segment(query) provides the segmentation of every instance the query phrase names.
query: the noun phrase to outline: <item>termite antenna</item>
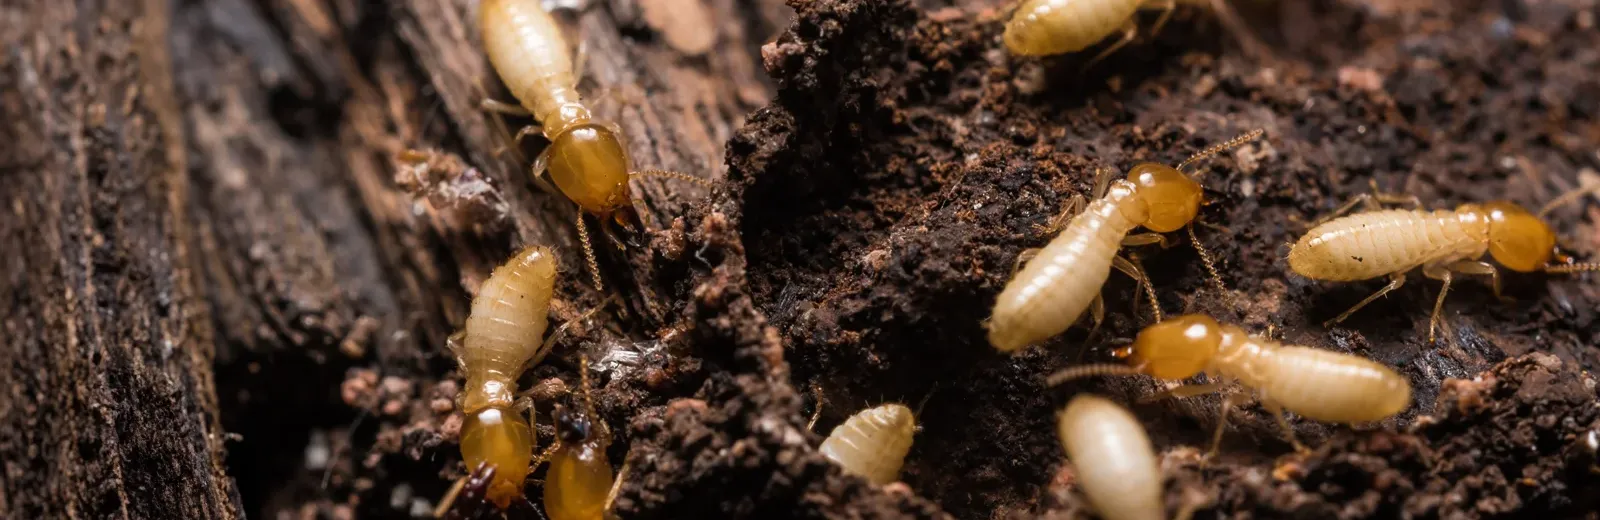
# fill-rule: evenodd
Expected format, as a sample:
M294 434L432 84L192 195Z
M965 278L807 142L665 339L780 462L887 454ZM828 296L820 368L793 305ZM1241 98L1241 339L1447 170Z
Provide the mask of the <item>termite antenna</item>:
M1193 155L1179 164L1174 168L1181 172L1184 171L1185 167L1192 163L1215 155L1229 149L1242 145L1259 137L1264 133L1264 129L1257 129L1234 138L1230 140L1207 148Z
M1600 263L1594 262L1587 262L1583 263L1577 263L1558 265L1550 265L1545 267L1544 271L1550 273L1566 273L1589 272L1600 271Z
M1196 234L1194 224L1192 223L1187 226L1187 231L1192 245L1195 249L1210 277L1210 281L1214 284L1216 289L1221 293L1226 292L1225 286L1216 267L1214 259L1199 240Z
M1136 369L1125 365L1115 364L1090 364L1064 369L1049 376L1046 380L1046 385L1053 387L1072 380L1089 377L1138 375L1141 373Z
M937 389L938 383L935 381L921 400L915 410L914 415L921 417L923 409Z
M1130 253L1128 256L1129 260L1140 275L1138 283L1142 286L1146 295L1151 301L1154 323L1159 323L1163 321L1163 317L1159 301L1153 287L1148 275L1137 255Z
M1580 200L1585 196L1595 192L1600 191L1600 182L1595 182L1587 185L1572 189L1547 203L1537 212L1536 216L1542 219L1550 212L1560 207Z
M680 172L653 169L636 171L632 173L630 177L657 177L677 180L697 185L707 189L711 189L715 186L711 181Z
M591 244L589 235L584 222L584 213L580 207L576 220L576 227L579 238L591 275L593 283L597 292L604 292L604 288L599 269L596 255Z

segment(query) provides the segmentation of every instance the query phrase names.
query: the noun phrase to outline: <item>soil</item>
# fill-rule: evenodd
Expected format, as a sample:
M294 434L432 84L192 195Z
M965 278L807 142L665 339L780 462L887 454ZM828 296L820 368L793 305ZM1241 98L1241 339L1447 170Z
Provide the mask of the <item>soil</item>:
M573 349L523 378L529 384L559 378L572 387L579 351L595 357L600 413L619 432L608 454L628 468L615 509L624 518L984 518L1089 516L1054 435L1053 412L1079 391L1102 393L1127 404L1161 387L1147 379L1105 379L1047 388L1044 376L1080 362L1102 361L1152 319L1133 282L1115 275L1106 286L1107 320L1093 338L1081 327L1013 356L989 348L981 325L1021 251L1049 241L1043 228L1072 195L1089 193L1097 167L1123 172L1140 161L1175 163L1201 149L1259 127L1266 137L1199 165L1209 202L1197 237L1218 260L1224 289L1209 286L1201 260L1180 232L1171 248L1139 248L1165 313L1204 313L1283 341L1355 354L1398 368L1413 384L1415 405L1394 420L1352 428L1292 419L1297 435L1315 450L1298 456L1259 405L1233 414L1219 456L1202 464L1200 453L1216 423L1217 398L1206 397L1131 406L1164 456L1169 511L1192 504L1198 518L1594 517L1600 488L1596 383L1584 372L1600 366L1600 287L1588 276L1505 275L1505 302L1475 279L1452 285L1440 341L1428 343L1428 315L1440 284L1420 277L1331 329L1321 324L1383 283L1320 283L1291 275L1281 258L1309 221L1372 187L1416 195L1430 208L1505 198L1533 208L1576 186L1581 170L1600 167L1600 6L1591 0L1509 1L1234 2L1237 24L1185 5L1157 36L1148 34L1083 72L1089 53L1040 59L1011 58L998 42L1006 10L995 5L920 5L888 0L796 0L796 22L760 51L778 95L727 143L727 182L650 240L653 254L628 260L650 263L665 326L621 312L602 314L576 328ZM455 383L446 362L430 373L389 375L352 367L333 405L367 411L353 427L313 430L305 458L329 463L324 480L244 483L247 501L272 515L400 517L428 510L462 469L456 449ZM922 425L898 485L879 488L841 474L812 448L850 413L886 401L911 402ZM1549 219L1578 258L1600 254L1596 213L1576 203L1551 212Z

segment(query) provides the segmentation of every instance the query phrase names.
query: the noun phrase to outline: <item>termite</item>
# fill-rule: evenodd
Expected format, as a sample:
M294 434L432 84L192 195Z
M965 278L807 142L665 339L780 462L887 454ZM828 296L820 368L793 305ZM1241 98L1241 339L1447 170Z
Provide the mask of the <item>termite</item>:
M1096 396L1084 394L1073 398L1058 416L1058 432L1061 443L1076 471L1078 482L1094 507L1103 518L1124 520L1165 520L1165 513L1162 498L1162 478L1152 444L1143 427L1130 412L1109 400Z
M531 423L525 416L529 402L518 403L515 396L517 379L530 363L541 357L550 344L543 341L557 269L556 260L549 249L538 245L524 249L493 271L474 298L464 329L452 343L466 381L458 404L466 418L461 430L461 450L468 467L486 466L494 469L493 479L487 479L486 498L504 510L513 499L525 500L523 483L532 465L535 440Z
M1101 172L1094 193L1097 199L1085 208L1082 196L1073 197L1062 217L1074 215L1051 242L1034 254L999 294L987 326L990 343L1001 352L1012 352L1065 331L1094 305L1094 320L1098 325L1103 313L1099 294L1113 267L1140 281L1151 291L1141 268L1116 254L1121 247L1165 243L1164 233L1188 227L1195 219L1204 198L1201 184L1181 170L1187 165L1259 137L1263 130L1256 130L1204 150L1173 167L1152 163L1136 164L1126 178L1107 185ZM1213 263L1198 241L1193 241L1214 281L1221 282ZM1152 232L1128 235L1141 225Z
M1187 397L1222 391L1230 379L1256 392L1263 406L1274 416L1293 445L1302 450L1282 412L1286 410L1314 420L1337 423L1359 423L1383 420L1404 410L1411 403L1410 381L1388 367L1365 358L1308 347L1283 345L1269 339L1251 336L1237 326L1220 324L1208 316L1192 314L1157 323L1142 330L1131 345L1115 352L1118 357L1128 358L1131 365L1095 364L1070 368L1052 375L1047 381L1051 386L1084 376L1141 374L1172 382L1192 377L1203 371L1221 380L1210 383L1179 386L1147 398ZM1234 392L1224 399L1211 453L1217 450L1230 408L1240 393Z
M546 172L562 194L601 222L601 232L611 238L610 226L615 225L632 232L642 228L628 182L631 176L661 176L706 185L706 181L683 173L655 170L630 172L630 162L620 135L620 126L594 116L577 90L576 70L583 65L581 47L577 58L569 57L569 46L556 19L542 8L540 0L485 0L480 3L480 28L487 55L492 65L521 106L486 99L481 103L484 110L535 118L539 123L519 130L512 141L519 144L528 135L541 134L550 142L532 163L531 174L536 178ZM597 263L580 213L577 226L596 288L601 286Z
M1060 54L1080 51L1119 31L1123 36L1088 62L1084 67L1094 64L1132 41L1137 33L1137 25L1134 16L1141 8L1153 7L1162 10L1150 33L1158 33L1177 6L1178 0L1025 0L1018 7L1004 27L1003 42L1011 53L1023 56L1038 56Z
M558 444L550 460L544 486L544 502L546 513L551 520L597 520L603 518L614 496L616 480L605 450L609 446L611 438L609 429L595 411L590 393L587 357L580 363L581 413L574 413L570 408L557 405L553 412L556 421Z
M906 405L891 403L867 409L857 413L835 428L820 446L821 453L849 473L860 476L877 485L887 485L897 480L905 458L911 447L917 427L914 412Z
M1566 257L1557 251L1557 237L1542 217L1559 205L1574 199L1570 193L1549 203L1537 215L1510 201L1460 205L1452 210L1422 210L1416 196L1364 193L1323 219L1293 245L1287 257L1291 269L1303 277L1331 281L1355 281L1387 276L1389 284L1326 323L1325 327L1339 322L1366 305L1403 285L1407 272L1420 266L1425 277L1443 281L1430 317L1428 339L1434 342L1440 312L1454 273L1490 276L1495 297L1502 295L1499 271L1494 265L1480 260L1486 253L1508 270L1522 272L1569 273L1600 270L1600 263L1552 263L1553 259ZM1381 203L1406 203L1414 209L1381 209ZM1370 211L1340 217L1360 204ZM1581 194L1594 188L1581 188L1572 192Z

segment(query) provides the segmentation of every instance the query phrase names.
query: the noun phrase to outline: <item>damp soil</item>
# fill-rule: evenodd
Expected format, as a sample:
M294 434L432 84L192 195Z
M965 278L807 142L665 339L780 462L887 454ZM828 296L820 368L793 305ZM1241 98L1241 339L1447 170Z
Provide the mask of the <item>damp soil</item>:
M1233 2L1226 17L1183 5L1161 33L1142 37L1085 71L1086 54L1036 59L1012 58L999 43L1005 9L987 4L927 5L881 0L795 1L796 21L760 52L778 94L727 143L728 179L710 196L651 238L650 264L668 320L647 331L621 313L589 319L574 336L584 349L555 357L523 381L574 386L578 353L598 358L596 402L618 436L608 453L628 469L615 506L624 518L1076 518L1091 515L1055 438L1052 413L1078 392L1096 392L1130 404L1163 455L1169 510L1192 506L1197 518L1594 518L1600 489L1598 392L1586 372L1600 366L1600 288L1591 277L1506 274L1504 301L1477 280L1458 280L1444 305L1442 338L1428 342L1428 315L1440 284L1420 276L1333 328L1321 323L1382 286L1382 282L1321 283L1290 275L1282 257L1308 221L1373 188L1416 195L1429 208L1503 198L1536 208L1600 166L1600 5L1588 0L1506 1ZM1152 318L1131 280L1115 275L1103 290L1108 316L1096 335L1081 327L1013 356L989 348L981 324L1021 253L1049 241L1045 227L1072 196L1089 193L1097 168L1123 172L1138 162L1174 162L1254 128L1266 136L1199 165L1209 202L1195 236L1216 257L1224 288L1213 287L1187 235L1172 234L1173 246L1138 248L1165 314L1202 313L1293 343L1364 356L1396 368L1412 382L1415 404L1381 425L1329 426L1290 417L1298 437L1314 449L1299 455L1255 402L1235 412L1216 458L1199 457L1218 421L1215 396L1132 405L1161 386L1145 379L1106 379L1047 387L1046 375L1077 363L1104 361ZM352 429L330 431L308 449L335 450L324 482L286 487L267 509L313 516L395 517L425 510L462 469L455 449L460 424L448 365L414 379L351 369L338 401L372 412ZM850 413L888 400L917 406L921 426L899 484L879 488L841 474L812 448ZM1555 228L1578 257L1600 255L1596 205L1587 200L1550 213Z

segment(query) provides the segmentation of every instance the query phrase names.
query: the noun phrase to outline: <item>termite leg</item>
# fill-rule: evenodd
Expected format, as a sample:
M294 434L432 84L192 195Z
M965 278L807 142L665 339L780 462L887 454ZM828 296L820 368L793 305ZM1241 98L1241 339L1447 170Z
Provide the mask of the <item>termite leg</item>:
M1441 289L1431 313L1429 322L1428 343L1433 343L1436 337L1436 330L1440 320L1440 313L1442 309L1442 304L1447 295L1453 280L1452 272L1446 265L1432 264L1423 267L1423 274L1429 278L1442 280Z
M1012 276L1019 271L1041 251L1041 248L1028 248L1020 252L1018 256L1014 261L1011 271Z
M1323 323L1323 327L1328 327L1333 325L1342 321L1358 310L1380 297L1402 286L1406 279L1406 275L1403 273L1394 273L1390 275L1390 281L1386 286L1336 317Z
M1402 204L1417 208L1422 206L1418 196L1379 192L1375 180L1370 183L1373 192L1359 194L1336 209L1331 213L1312 222L1310 226L1313 227L1347 214L1359 206L1366 210L1374 210L1381 209L1382 204Z
M1158 34L1170 18L1177 6L1177 0L1147 0L1146 5L1157 5L1161 12L1156 20L1152 25L1148 33L1152 37Z
M522 106L486 98L480 102L480 109L490 112L520 117L532 117L529 111Z
M1491 287L1496 298L1503 300L1508 299L1502 294L1500 272L1494 265L1483 261L1461 260L1446 266L1452 271L1463 274L1489 276L1491 280Z
M447 348L459 363L463 358L463 353L465 334L465 329L456 332L447 337L446 344Z
M627 477L631 467L631 447L628 453L624 455L624 463L619 469L615 479L612 484L607 496L604 507L604 511L608 513L612 510L614 502L620 491L621 486Z
M1163 248L1169 247L1168 241L1163 234L1152 232L1129 235L1121 241L1121 246L1126 247L1133 247L1154 244L1158 244Z
M1114 170L1097 166L1096 168L1094 184L1092 188L1091 195L1094 199L1098 200L1104 197L1109 190L1110 185L1112 181Z
M542 125L534 124L523 126L513 137L513 143L520 146L524 139L533 135L542 135L543 131Z
M1219 416L1218 423L1214 433L1210 448L1204 457L1205 460L1209 460L1215 456L1219 451L1220 445L1227 422L1230 411L1240 401L1244 398L1244 394L1240 392L1235 392L1227 395L1222 401Z
M1158 300L1152 284L1135 256L1130 255L1131 258L1113 257L1113 267L1133 278L1137 283L1143 287L1147 296L1151 302L1154 319L1157 324L1163 320Z
M1288 440L1297 452L1306 453L1311 451L1299 442L1295 433L1292 427L1288 422L1281 406L1269 399L1262 399L1262 406L1274 417L1279 426L1283 429Z
M1166 399L1179 399L1219 392L1225 388L1227 384L1220 383L1186 384L1139 398L1137 402L1141 404L1149 403Z
M1080 74L1087 72L1091 67L1132 41L1135 37L1137 33L1137 26L1134 18L1130 18L1121 28L1122 33L1122 37L1110 45L1080 68Z
M1091 345L1097 333L1104 321L1106 307L1102 295L1097 294L1090 307L1090 315L1092 323L1090 331L1084 341L1084 345ZM1082 357L1086 352L1088 348L1083 348L1079 350L1079 355L1076 362L1081 363Z
M1063 207L1062 211L1054 217L1043 226L1035 225L1035 230L1039 233L1045 235L1055 235L1069 223L1071 219L1083 210L1087 203L1086 199L1081 195L1073 195Z
M814 426L819 420L825 400L823 396L821 385L817 381L812 381L811 386L813 397L816 402L814 411L806 426L809 431L814 431Z

